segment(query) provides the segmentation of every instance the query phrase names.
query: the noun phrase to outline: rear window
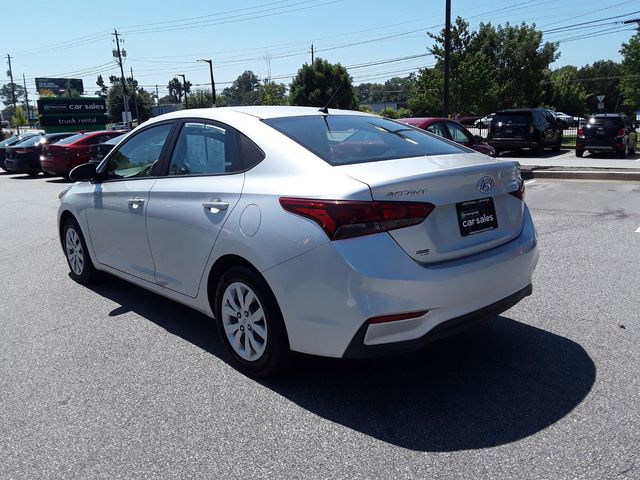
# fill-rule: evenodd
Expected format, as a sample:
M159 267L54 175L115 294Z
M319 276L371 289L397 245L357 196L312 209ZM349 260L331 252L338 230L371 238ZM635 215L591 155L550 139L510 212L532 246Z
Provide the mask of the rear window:
M16 144L15 146L24 147L29 147L34 146L40 142L42 138L41 136L34 136Z
M345 115L314 115L312 116L289 117L265 119L264 122L320 157L331 165L341 165L429 155L438 155L462 153L467 150L411 127L388 120L369 116Z
M623 118L617 117L591 117L588 122L588 123L592 125L613 126L620 126L620 127L624 126Z
M532 114L529 112L502 112L497 114L492 118L492 123L496 123L519 124L525 124L532 123Z
M68 145L73 143L85 137L85 134L76 134L69 137L63 139L57 142L56 143L60 145Z

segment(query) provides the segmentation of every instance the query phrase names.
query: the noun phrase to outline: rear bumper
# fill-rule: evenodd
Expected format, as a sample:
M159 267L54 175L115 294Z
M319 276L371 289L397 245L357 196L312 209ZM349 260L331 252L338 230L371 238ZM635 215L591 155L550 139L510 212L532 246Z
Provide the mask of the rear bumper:
M447 337L452 336L474 327L488 320L497 316L515 305L524 298L532 294L532 285L530 284L517 292L488 306L467 314L442 322L420 338L406 341L374 345L366 345L366 335L369 325L365 324L360 328L345 351L344 358L361 359L407 352L418 350L428 344Z
M411 259L387 233L327 243L288 261L262 272L273 292L281 309L292 349L300 352L333 357L363 357L387 353L413 350L439 336L435 329L446 322L456 320L453 325L500 313L528 294L538 257L536 233L527 206L521 235L505 244L477 254L428 266L422 265ZM369 318L425 311L420 317L386 323L369 324Z
M37 172L41 171L41 166L39 160L35 160L27 158L5 158L5 170L16 173L28 173Z
M576 148L580 150L597 151L602 151L615 152L623 150L625 144L623 139L613 139L606 142L601 141L597 142L591 141L588 139L576 139Z
M495 149L501 150L505 150L521 148L529 148L533 149L537 148L539 142L531 140L525 139L503 138L505 139L497 138L491 138L487 139L487 143Z
M70 165L71 162L67 160L51 159L46 159L41 161L41 167L43 172L58 176L63 176L68 175L74 165Z

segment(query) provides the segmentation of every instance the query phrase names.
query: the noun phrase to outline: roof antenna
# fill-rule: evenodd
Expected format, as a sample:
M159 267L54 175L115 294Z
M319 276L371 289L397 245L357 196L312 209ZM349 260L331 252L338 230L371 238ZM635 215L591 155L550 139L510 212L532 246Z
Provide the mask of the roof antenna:
M342 84L340 84L329 100L324 107L319 109L318 111L325 114L329 114L328 109L328 107L335 97L339 92L342 86Z

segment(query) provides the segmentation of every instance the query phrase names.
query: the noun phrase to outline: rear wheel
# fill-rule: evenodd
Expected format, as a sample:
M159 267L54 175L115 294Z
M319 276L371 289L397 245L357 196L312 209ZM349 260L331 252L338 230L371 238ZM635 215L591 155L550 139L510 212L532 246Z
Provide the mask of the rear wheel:
M81 284L88 284L95 280L97 273L90 258L86 244L81 230L75 219L70 218L65 221L62 233L62 239L65 253L70 270L70 275L72 279Z
M272 376L282 369L289 349L284 324L281 313L274 296L267 284L257 273L246 267L231 267L222 276L216 289L214 311L217 325L224 347L232 359L233 366L244 373L258 377Z
M582 157L584 153L584 150L576 150L575 153L577 157Z
M535 151L538 156L542 156L544 155L545 143L544 137L541 137L538 143L537 147Z

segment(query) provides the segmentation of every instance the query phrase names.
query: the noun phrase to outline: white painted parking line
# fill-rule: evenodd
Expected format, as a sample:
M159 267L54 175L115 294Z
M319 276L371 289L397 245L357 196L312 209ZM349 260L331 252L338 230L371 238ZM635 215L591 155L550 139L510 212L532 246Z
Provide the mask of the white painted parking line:
M536 180L528 180L530 181L525 181L525 185L528 185L536 182Z
M638 227L635 231L635 233L640 233L640 227Z

